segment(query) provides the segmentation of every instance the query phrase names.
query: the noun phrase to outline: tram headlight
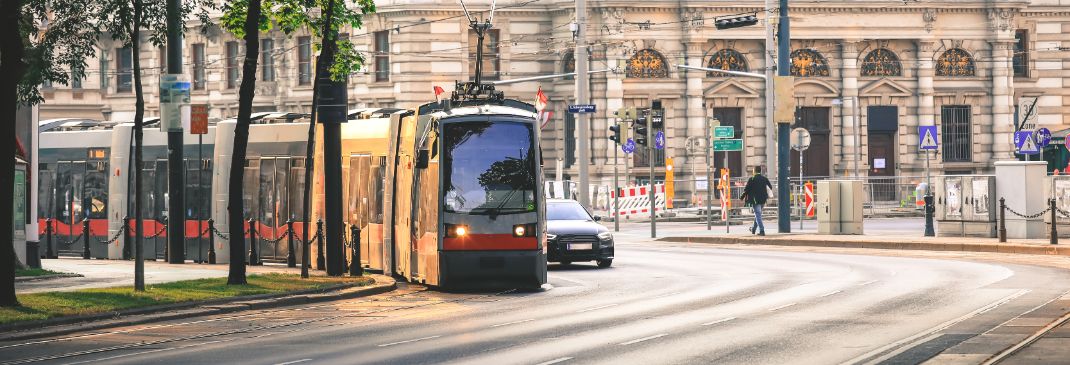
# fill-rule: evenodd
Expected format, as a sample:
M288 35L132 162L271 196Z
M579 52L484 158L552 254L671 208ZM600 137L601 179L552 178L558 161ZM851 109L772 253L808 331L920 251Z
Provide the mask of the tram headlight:
M518 225L513 227L513 235L516 237L524 237L526 234L526 227L523 225Z
M613 238L612 233L608 232L602 232L597 235L598 238L602 241L611 241Z
M457 225L447 224L446 231L446 236L451 238L455 238L466 237L470 232L469 226L463 225Z

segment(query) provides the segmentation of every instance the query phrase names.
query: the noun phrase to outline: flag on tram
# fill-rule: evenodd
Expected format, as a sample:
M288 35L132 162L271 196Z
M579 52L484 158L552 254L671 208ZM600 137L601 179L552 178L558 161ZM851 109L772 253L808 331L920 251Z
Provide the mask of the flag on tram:
M548 103L548 99L541 89L541 85L538 90L536 95L536 99L534 104L536 108L540 112L545 109Z
M438 96L444 92L444 89L439 86L434 86L433 89L437 100Z
M545 111L540 111L538 115L538 120L540 124L540 129L543 129L548 125L551 120L553 113L553 111L547 111L543 110Z

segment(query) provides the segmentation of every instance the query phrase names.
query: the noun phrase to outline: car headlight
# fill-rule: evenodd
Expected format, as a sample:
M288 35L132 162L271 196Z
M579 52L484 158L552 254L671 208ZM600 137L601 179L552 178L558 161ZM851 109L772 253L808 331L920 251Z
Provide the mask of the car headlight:
M554 240L558 237L556 236L558 235L554 234L547 233L546 235L546 239L549 240Z
M602 232L597 235L598 238L602 241L609 241L613 239L612 233L608 232Z

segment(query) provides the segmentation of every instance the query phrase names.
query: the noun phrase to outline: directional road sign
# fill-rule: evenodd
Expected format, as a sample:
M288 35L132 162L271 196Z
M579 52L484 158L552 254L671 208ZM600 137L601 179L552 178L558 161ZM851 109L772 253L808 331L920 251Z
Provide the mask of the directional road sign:
M1033 136L1033 131L1018 131L1020 132L1015 132L1014 139L1017 154L1027 155L1038 154L1039 150L1036 141Z
M743 143L742 139L721 139L719 140L714 140L713 143L714 151L743 151Z
M714 128L714 138L722 139L725 138L733 138L735 134L733 126L718 126Z
M654 140L656 149L663 149L665 146L665 141L666 143L664 132L659 130L655 135Z
M794 128L791 133L791 147L797 151L802 151L807 150L811 142L811 137L809 132L804 128Z
M568 113L578 114L589 113L594 113L596 110L596 106L593 104L579 104L577 105L568 105Z
M1045 128L1038 128L1034 134L1034 136L1036 143L1039 148L1043 148L1048 146L1051 141L1051 133L1049 129Z
M921 150L934 150L938 149L938 134L936 126L919 126L919 145Z
M627 154L630 154L634 152L636 148L636 144L634 140L630 137L621 147L623 152Z

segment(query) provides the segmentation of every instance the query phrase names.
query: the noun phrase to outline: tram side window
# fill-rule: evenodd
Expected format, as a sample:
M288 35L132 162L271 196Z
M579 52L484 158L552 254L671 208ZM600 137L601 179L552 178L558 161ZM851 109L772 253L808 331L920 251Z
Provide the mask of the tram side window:
M108 194L106 168L103 162L97 163L90 163L86 170L85 183L85 210L89 219L107 219L107 192Z
M39 219L50 218L55 214L48 209L53 206L54 199L53 192L54 187L53 178L53 171L50 171L47 164L39 164L39 172L37 204Z
M383 220L384 178L383 174L384 170L383 166L377 164L372 166L371 171L371 175L372 179L371 183L372 193L370 205L369 207L370 223L377 224L382 224Z

